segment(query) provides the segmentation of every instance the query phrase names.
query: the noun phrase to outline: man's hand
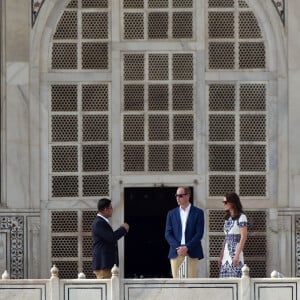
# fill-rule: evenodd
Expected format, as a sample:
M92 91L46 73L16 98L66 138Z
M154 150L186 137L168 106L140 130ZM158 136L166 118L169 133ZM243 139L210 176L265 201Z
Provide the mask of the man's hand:
M129 229L129 225L126 223L125 223L120 226L125 228L128 233Z
M177 252L178 255L181 256L187 256L188 248L185 246L180 246L176 248Z

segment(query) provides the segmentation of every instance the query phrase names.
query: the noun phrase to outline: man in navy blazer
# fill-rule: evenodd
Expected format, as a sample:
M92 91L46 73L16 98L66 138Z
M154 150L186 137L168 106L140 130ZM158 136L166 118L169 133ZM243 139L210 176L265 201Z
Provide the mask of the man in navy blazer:
M116 230L114 232L109 222L108 218L112 216L112 209L111 200L104 198L99 200L97 205L98 211L97 215L92 224L93 255L92 268L94 273L98 279L111 278L111 269L116 263L117 267L119 263L118 250L118 246L117 241L127 233L129 229L129 225L126 223L123 224Z
M173 278L177 278L179 276L178 272L180 266L184 260L187 255L188 270L187 277L192 278L197 277L198 271L198 261L204 257L201 241L204 231L204 215L203 210L192 205L189 200L190 199L191 191L189 187L178 187L175 196L179 207L173 209L168 212L167 216L165 232L165 237L170 246L168 257L170 260L172 274Z

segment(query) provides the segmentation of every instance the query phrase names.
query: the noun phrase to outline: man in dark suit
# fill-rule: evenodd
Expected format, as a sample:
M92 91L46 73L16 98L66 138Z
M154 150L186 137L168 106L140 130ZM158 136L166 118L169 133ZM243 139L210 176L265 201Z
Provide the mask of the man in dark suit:
M119 263L118 250L118 246L117 241L127 233L129 229L129 225L126 223L122 224L117 230L113 231L108 219L112 216L112 209L111 200L104 198L99 200L97 205L98 211L97 215L93 222L92 227L93 251L93 255L92 268L97 279L111 278L111 269L116 263L117 267Z
M173 278L177 278L179 276L178 272L180 266L184 260L187 255L188 272L186 276L192 278L197 277L198 271L198 261L203 258L203 251L201 241L204 230L204 215L203 210L192 205L189 200L190 199L191 191L189 187L178 187L175 196L179 207L173 209L168 212L167 216L165 232L165 237L170 246L168 257L170 260L172 274Z

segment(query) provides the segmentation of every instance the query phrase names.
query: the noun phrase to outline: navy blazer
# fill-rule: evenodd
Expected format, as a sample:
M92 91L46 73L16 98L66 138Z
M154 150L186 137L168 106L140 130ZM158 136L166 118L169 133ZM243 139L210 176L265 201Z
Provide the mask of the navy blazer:
M185 236L185 240L188 251L188 255L193 258L203 259L203 250L201 240L203 236L204 230L204 215L203 210L192 205L191 205L189 213L186 224ZM174 258L178 256L176 249L178 247L181 245L182 232L182 228L180 214L180 208L176 207L168 212L167 216L165 232L165 237L170 246L168 258Z
M106 220L101 217L97 215L92 224L92 232L93 248L92 255L93 253L92 268L94 270L109 268L110 270L116 263L117 267L119 263L118 250L118 246L117 241L128 232L126 230L123 226L114 231L110 225Z

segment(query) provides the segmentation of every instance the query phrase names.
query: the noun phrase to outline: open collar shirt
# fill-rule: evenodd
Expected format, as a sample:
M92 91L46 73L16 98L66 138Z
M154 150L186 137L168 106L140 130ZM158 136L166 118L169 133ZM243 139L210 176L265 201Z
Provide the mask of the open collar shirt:
M180 214L181 221L182 227L182 232L181 245L185 245L186 241L185 240L185 234L186 224L189 213L191 206L191 204L190 204L185 208L187 209L184 209L180 207L179 206Z
M102 218L110 225L110 223L108 219L99 213L97 213L98 216Z

